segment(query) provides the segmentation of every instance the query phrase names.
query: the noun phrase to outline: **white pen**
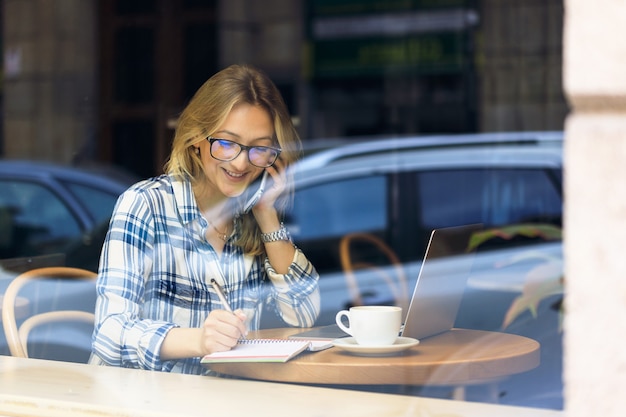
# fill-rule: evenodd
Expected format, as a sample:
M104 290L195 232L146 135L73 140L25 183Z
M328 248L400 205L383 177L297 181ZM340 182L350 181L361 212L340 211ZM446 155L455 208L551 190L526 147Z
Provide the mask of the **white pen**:
M232 313L234 312L230 306L223 292L221 287L215 279L211 279L211 283L213 287L217 293L219 298L225 309Z

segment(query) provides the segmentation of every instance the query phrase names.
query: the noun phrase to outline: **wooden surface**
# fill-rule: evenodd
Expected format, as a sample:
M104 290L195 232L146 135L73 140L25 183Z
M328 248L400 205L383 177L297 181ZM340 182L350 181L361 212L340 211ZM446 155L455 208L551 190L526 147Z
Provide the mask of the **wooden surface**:
M511 334L473 330L453 329L452 331L425 339L407 351L393 356L375 357L356 356L334 347L320 352L306 352L286 363L224 363L207 365L214 371L227 375L269 381L324 384L335 384L444 385L462 385L486 383L496 379L531 370L540 364L540 344L531 339ZM299 329L270 329L251 333L248 338L285 338Z
M105 417L203 417L207 416L302 417L336 416L345 417L377 416L381 417L434 416L476 417L563 417L564 413L559 411L427 398L295 385L202 376L174 374L132 369L0 356L0 416L73 417L84 416Z

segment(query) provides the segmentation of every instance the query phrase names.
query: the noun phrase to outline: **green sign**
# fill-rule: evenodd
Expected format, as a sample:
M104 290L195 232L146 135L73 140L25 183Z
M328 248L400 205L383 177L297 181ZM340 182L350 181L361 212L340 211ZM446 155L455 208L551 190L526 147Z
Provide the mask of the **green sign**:
M478 13L468 5L476 0L312 0L309 4L308 30L309 48L307 69L310 76L316 78L381 75L391 72L432 73L459 72L464 70L469 58L469 53L466 47L471 28L478 23Z
M398 12L425 9L432 9L452 7L464 7L468 5L469 0L312 0L309 4L311 17L322 16L333 16L352 15L366 13L381 13Z
M315 78L324 78L356 76L380 75L391 72L413 72L428 73L455 72L460 71L464 68L466 54L464 50L465 35L460 33L442 33L440 34L426 34L395 38L357 39L341 39L315 42L311 47L310 55L311 75Z

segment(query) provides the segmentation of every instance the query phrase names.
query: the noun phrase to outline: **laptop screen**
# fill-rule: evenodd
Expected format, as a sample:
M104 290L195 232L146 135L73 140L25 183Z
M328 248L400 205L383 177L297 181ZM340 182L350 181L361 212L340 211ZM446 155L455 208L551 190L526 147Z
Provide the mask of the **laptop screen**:
M409 308L405 312L404 323L401 336L419 339L434 335L449 330L453 327L462 298L465 286L473 263L473 252L468 252L469 239L474 232L482 229L482 224L472 224L472 225L435 229L431 233ZM292 335L291 338L321 339L333 339L348 336L335 324L319 327Z
M468 251L470 238L473 233L482 229L481 223L462 226L436 229L432 231L413 294L406 316L401 336L421 339L447 331L453 327L466 285L473 263L474 251Z

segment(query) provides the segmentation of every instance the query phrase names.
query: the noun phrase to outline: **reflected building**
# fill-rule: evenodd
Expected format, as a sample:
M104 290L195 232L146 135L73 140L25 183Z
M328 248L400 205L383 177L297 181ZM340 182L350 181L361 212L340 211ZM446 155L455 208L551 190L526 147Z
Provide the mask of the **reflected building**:
M561 88L563 0L523 0L512 3L493 0L272 0L267 2L208 0L2 0L4 74L2 156L14 158L48 159L66 163L92 160L119 165L145 177L160 172L168 154L177 115L196 89L217 70L232 63L251 63L265 70L281 89L304 141L320 138L354 138L363 136L527 130L561 130L568 109Z

